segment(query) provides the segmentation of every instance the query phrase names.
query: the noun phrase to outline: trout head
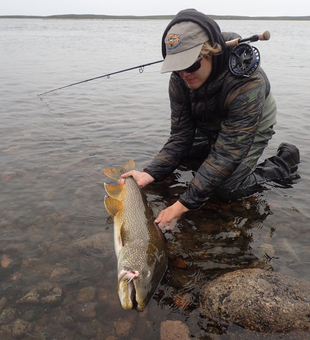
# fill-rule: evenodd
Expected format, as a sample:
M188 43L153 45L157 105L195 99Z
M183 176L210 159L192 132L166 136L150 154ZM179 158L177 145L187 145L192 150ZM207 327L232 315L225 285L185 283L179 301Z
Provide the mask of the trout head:
M121 252L118 262L119 263L118 278L118 291L121 304L124 309L134 309L141 310L145 308L153 294L166 269L166 254L159 256L155 253L147 253L145 249L134 249L134 256L131 257L132 261L131 262L130 257L126 256L125 252Z

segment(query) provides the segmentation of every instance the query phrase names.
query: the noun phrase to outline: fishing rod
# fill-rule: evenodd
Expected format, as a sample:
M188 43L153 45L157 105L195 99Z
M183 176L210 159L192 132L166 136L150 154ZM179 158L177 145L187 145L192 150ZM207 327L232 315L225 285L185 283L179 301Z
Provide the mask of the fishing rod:
M139 69L139 72L142 73L144 68L144 67L152 65L163 62L165 60L161 60L153 62L133 67L118 71L103 75L77 82L57 88L47 91L38 95L39 97L46 94L59 90L63 89L80 84L98 79L106 77L108 78L113 75L125 72L136 69ZM242 43L248 42L252 42L256 41L261 40L261 41L270 39L270 33L269 31L265 31L265 32L251 36L251 37L243 39L239 38L229 41L226 42L226 46L229 47L233 47L237 46Z
M77 82L67 85L57 88L47 91L38 95L39 97L46 94L62 89L70 87L76 85L91 81L102 78L106 77L108 78L113 75L125 72L136 69L139 69L139 72L142 73L144 68L144 67L159 63L163 62L163 60L158 60L160 61L157 61L141 65L133 67L118 71L103 75L95 77L81 81Z
M263 32L244 39L239 38L229 41L226 42L226 46L229 47L233 47L239 45L240 43L253 42L260 40L261 41L266 41L270 39L270 35L271 36L269 31L265 31Z

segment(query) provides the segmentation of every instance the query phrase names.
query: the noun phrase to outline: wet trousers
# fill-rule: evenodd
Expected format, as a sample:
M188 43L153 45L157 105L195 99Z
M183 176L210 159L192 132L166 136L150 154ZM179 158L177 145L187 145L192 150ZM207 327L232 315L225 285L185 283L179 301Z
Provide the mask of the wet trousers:
M246 195L249 195L263 188L265 183L272 181L279 183L284 182L290 178L290 170L286 162L281 158L277 156L273 156L258 164L259 159L262 155L264 150L267 146L269 141L274 133L273 126L272 126L265 130L258 132L255 138L252 146L248 154L234 172L221 186L217 188L215 194L219 197L225 200L231 200L239 198ZM193 146L188 156L180 164L192 170L196 171L205 159L209 149L207 137L197 132Z

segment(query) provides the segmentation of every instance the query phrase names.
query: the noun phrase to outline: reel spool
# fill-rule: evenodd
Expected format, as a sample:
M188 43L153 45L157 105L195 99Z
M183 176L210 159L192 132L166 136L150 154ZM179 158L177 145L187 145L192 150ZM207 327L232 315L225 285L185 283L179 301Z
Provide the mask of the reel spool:
M260 53L257 48L246 43L241 43L234 47L231 52L229 59L229 67L231 72L235 75L248 77L252 75L257 69L260 63Z

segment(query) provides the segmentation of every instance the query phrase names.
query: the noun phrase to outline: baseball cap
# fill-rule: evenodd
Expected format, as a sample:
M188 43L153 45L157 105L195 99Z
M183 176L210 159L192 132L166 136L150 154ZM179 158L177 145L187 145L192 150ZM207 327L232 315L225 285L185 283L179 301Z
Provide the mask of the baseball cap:
M193 64L197 58L199 54L204 43L208 41L209 38L206 32L202 27L195 23L190 21L185 21L180 23L173 25L168 32L165 38L166 52L166 56L161 69L161 73L184 70Z

